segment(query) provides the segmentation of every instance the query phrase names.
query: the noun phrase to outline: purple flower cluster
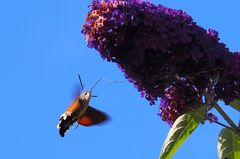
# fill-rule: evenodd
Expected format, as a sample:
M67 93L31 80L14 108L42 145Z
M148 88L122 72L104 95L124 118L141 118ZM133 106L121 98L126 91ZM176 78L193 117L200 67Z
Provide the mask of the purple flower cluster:
M222 99L227 103L239 97L240 87L240 62L239 53L232 54L224 44L219 42L218 33L212 29L206 30L196 24L191 17L181 10L177 10L165 7L161 5L155 5L149 2L143 2L139 0L94 0L90 7L91 9L88 14L82 32L85 36L89 47L97 49L104 59L117 63L119 67L124 73L127 79L131 82L152 105L157 98L162 98L160 114L164 120L173 121L180 115L191 109L199 97L195 95L194 97L186 97L189 95L186 90L193 88L201 97L203 90L209 88L210 81L218 81L212 87L216 99ZM180 79L175 77L180 77L186 79L189 86L178 84ZM170 101L186 103L186 109L182 103L171 104ZM178 107L180 109L176 115L171 116ZM171 99L167 98L165 94L171 94ZM189 99L194 98L194 100Z
M195 109L202 105L202 99L197 90L190 84L184 79L179 80L169 87L165 89L164 94L160 103L160 111L159 115L161 116L162 120L167 122L171 126L175 120L181 115L185 113Z
M228 54L230 55L225 58L224 68L220 73L218 81L215 87L216 99L223 99L226 104L228 104L235 99L240 98L240 52L237 52L233 54Z

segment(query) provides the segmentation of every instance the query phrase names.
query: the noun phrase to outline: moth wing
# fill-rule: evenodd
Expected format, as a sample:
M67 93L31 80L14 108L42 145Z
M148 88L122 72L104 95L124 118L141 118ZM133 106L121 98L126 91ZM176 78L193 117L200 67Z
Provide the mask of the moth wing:
M79 84L80 83L75 83L71 86L71 90L72 90L69 97L72 99L75 99L76 98L84 91Z
M99 124L104 122L108 120L109 119L108 115L103 112L96 109L90 106L89 106L83 116L82 116L77 120L78 124L85 126L90 126Z

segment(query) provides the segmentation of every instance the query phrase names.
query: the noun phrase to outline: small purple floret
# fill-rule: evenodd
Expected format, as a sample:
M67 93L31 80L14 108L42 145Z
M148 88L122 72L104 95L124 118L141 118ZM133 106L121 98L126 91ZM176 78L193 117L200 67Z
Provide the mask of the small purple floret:
M218 121L218 117L216 116L212 113L208 113L207 116L207 118L210 122L211 123Z

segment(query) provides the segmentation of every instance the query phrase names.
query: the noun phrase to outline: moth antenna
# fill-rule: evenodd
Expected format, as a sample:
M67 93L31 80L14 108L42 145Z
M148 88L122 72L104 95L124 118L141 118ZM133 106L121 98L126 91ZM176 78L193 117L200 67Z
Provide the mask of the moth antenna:
M122 83L126 81L116 81L103 78L102 80L107 81L105 82L116 83Z
M80 82L81 90L83 90L83 86L81 78L79 74L78 73L78 77Z
M95 83L91 89L90 88L90 92L92 92L93 88L101 81L104 79L100 79L96 82Z
M121 83L125 81L114 81L102 78L100 79L96 82L95 83L91 89L90 88L90 93L96 85L101 81L104 81L112 83Z

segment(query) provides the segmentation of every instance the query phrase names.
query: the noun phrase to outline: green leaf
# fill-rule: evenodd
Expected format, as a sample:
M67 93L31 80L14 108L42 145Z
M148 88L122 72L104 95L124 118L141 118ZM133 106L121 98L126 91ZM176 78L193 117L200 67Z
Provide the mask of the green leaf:
M219 135L218 142L218 155L219 159L239 159L240 157L240 136L234 133L234 132L227 128L223 128L225 129L222 129Z
M235 99L234 101L230 103L230 106L237 110L238 111L240 111L240 99Z
M172 156L186 139L187 139L194 130L198 127L199 123L203 121L203 118L206 113L207 109L207 106L201 106L201 107L189 113L181 115L177 119L174 123L167 136L163 145L162 150L160 154L160 159L170 159Z

